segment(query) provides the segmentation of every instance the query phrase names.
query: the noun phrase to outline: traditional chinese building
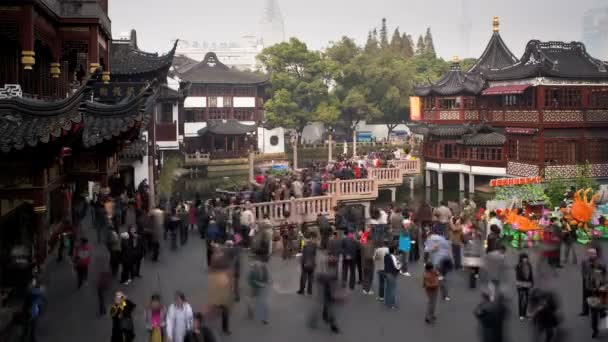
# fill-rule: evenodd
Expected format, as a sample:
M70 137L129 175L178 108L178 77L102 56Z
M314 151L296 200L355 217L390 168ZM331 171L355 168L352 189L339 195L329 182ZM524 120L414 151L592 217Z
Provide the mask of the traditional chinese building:
M435 83L414 89L418 98L413 98L413 118L419 113L419 123L412 125L413 132L424 136L423 151L426 173L426 185L430 187L433 174L437 175L437 187L443 191L443 173L459 173L460 190L465 191L465 175L469 178L469 191L474 192L475 176L505 177L536 176L551 177L555 175L575 177L579 165L589 163L592 176L598 178L608 177L608 81L607 64L589 55L581 42L542 42L533 40L528 43L522 57L518 59L510 51L500 36L498 18L494 18L494 32L486 49L475 65L468 71L461 70L459 60L455 58L449 71Z
M203 61L194 66L189 67L187 71L177 75L184 82L188 82L188 95L184 101L184 110L179 112L178 138L183 137L183 151L189 155L204 155L209 157L210 161L219 160L246 158L250 151L256 151L265 154L284 154L284 133L282 128L270 129L263 128L264 114L263 105L266 97L265 89L268 85L268 75L236 70L223 65L214 53L208 53ZM167 112L166 122L172 119Z
M145 116L151 120L146 121L140 135L129 143L120 155L121 178L128 189L134 189L144 180L148 180L150 185L154 185L154 181L157 177L162 158L159 151L163 149L178 149L177 138L177 114L179 106L183 104L183 97L179 91L179 85L167 82L169 70L172 64L177 42L174 44L173 48L163 55L141 51L138 47L136 31L132 29L128 37L121 37L112 41L111 46L110 60L113 67L112 81L108 84L100 86L98 92L99 100L109 103L115 103L131 96L143 87L153 82L158 84L153 95L148 100L146 109L150 112ZM170 107L171 117L175 116L175 120L171 122L163 122L166 109ZM168 131L166 124L173 124L173 136L169 137L162 134ZM155 134L158 130L159 135Z
M17 287L30 279L32 266L44 264L50 246L50 237L55 234L62 220L71 219L71 195L85 193L89 182L99 183L101 187L107 186L109 177L118 171L117 153L130 141L135 140L146 121L146 103L152 92L152 85L146 84L134 90L132 95L116 103L100 103L96 98L99 85L110 82L110 22L107 15L107 1L76 0L32 1L5 1L0 9L0 39L3 47L0 52L0 165L3 171L0 175L0 287Z

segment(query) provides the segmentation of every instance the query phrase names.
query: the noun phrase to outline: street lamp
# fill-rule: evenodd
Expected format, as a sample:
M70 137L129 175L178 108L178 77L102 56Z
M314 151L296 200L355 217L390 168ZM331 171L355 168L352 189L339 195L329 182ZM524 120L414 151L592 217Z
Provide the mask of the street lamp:
M328 162L331 162L333 158L332 153L333 153L332 142L332 135L334 131L334 127L330 126L328 128L329 135L328 133Z

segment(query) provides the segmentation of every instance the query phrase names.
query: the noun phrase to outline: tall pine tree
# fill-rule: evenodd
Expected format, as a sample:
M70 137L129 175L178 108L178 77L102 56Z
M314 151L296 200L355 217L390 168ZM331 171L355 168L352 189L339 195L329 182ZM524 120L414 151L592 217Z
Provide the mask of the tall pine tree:
M372 31L368 32L368 37L364 48L366 52L378 50L377 49L378 47L378 42L376 36L375 31L375 29L373 34Z
M397 54L402 55L404 54L403 46L401 38L401 35L399 31L399 28L396 28L391 39L390 46L390 48L392 52Z
M422 36L419 36L416 47L416 54L419 55L424 54L425 52L425 45L424 40Z
M389 47L388 37L387 22L386 18L383 18L382 21L380 32L380 48L385 49Z
M430 27L428 27L424 39L424 53L430 55L434 57L436 56L432 35Z
M402 34L401 40L402 54L407 58L411 58L414 54L414 44L411 35L409 35L405 33Z

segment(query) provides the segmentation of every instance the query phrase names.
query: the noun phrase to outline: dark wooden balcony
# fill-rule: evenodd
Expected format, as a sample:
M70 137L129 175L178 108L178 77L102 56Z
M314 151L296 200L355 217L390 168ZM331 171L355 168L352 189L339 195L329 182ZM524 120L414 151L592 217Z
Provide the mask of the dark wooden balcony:
M156 123L156 127L155 131L156 137L156 141L177 141L177 138L176 123Z

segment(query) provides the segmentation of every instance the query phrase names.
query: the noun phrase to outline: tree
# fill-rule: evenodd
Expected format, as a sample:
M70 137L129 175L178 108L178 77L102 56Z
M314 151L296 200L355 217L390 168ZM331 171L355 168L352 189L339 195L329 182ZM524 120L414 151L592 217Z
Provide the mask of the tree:
M404 33L403 32L401 47L402 45L403 54L406 58L410 58L414 56L414 43L411 36Z
M295 130L299 135L299 139L304 128L307 124L316 120L317 109L321 103L328 100L328 86L330 78L329 67L318 52L310 51L304 43L295 38L291 38L288 42L283 42L264 49L258 56L258 60L271 75L270 99L265 103L266 119L269 126L279 126Z
M423 50L425 54L435 57L436 55L434 44L430 27L426 29L426 33L424 39L424 48Z
M385 49L389 47L388 36L387 22L386 18L382 18L382 22L380 32L380 45L381 49Z
M403 43L400 32L399 33L399 28L396 28L391 39L390 46L391 51L395 54L399 55L403 55L404 54Z
M368 34L368 37L364 48L365 50L370 52L373 51L377 51L379 46L378 47L378 42L376 36L372 32L371 30Z
M587 162L577 166L577 175L575 179L575 183L576 189L591 189L594 193L598 188L598 184L596 180L592 176L592 172L591 165Z
M422 36L419 36L416 47L416 52L414 52L418 55L421 55L425 53L425 44L424 40Z

